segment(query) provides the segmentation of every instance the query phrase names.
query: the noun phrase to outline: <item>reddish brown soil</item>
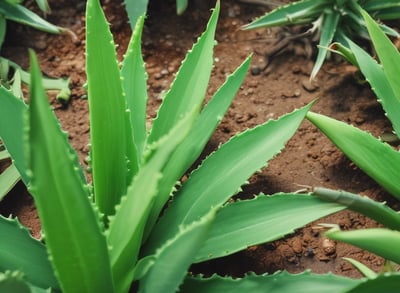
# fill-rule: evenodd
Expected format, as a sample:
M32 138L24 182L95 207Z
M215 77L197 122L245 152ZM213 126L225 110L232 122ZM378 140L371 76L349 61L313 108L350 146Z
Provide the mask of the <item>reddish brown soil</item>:
M215 49L215 66L209 88L209 94L213 93L224 80L244 59L249 53L254 52L252 74L249 73L225 118L212 138L205 154L238 132L289 112L318 98L313 110L352 124L377 136L391 128L368 85L358 83L354 68L339 60L326 62L313 85L309 87L309 76L314 62L305 56L310 44L300 42L282 54L269 59L270 63L266 71L258 71L266 63L265 52L271 52L280 30L241 31L240 27L266 11L265 7L239 3L234 0L227 0L222 3L221 14L216 37L218 44ZM84 43L84 1L50 1L53 12L48 18L52 23L71 29L78 38L74 39L69 35L51 36L12 24L8 32L6 45L2 48L2 55L28 68L27 47L34 48L38 54L43 73L52 77L71 76L72 96L70 103L65 107L55 101L54 93L50 93L51 102L64 129L68 131L72 145L78 151L82 164L88 153L89 131L87 102L82 87L85 81ZM229 257L193 267L194 272L229 274L237 276L249 271L263 273L286 269L290 272L299 272L309 269L317 273L331 272L352 277L360 277L359 273L341 257L350 257L365 263L377 272L383 267L382 259L356 248L340 243L327 243L322 234L315 226L319 223L337 223L344 229L352 229L377 226L370 219L352 212L345 211L320 220L279 241L253 247ZM259 193L292 192L302 189L306 186L320 186L363 194L377 200L390 200L386 193L352 163L313 126L305 121L280 155L275 158L263 172L252 177L249 184L239 196L249 197ZM175 16L173 1L153 0L144 31L143 49L149 75L149 122L160 104L160 96L168 87L186 52L204 29L209 15L210 6L199 0L197 8L192 4L183 16ZM0 212L5 215L11 213L32 229L32 234L37 237L40 233L40 225L34 210L33 200L25 194L23 186L19 184L0 204ZM106 1L104 6L116 40L119 58L123 55L129 40L130 32L124 9L117 1Z

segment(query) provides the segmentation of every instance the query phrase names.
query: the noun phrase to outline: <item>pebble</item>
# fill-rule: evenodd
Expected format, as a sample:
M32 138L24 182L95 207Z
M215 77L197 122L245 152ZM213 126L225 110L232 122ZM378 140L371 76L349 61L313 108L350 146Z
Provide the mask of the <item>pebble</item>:
M321 246L322 250L323 250L325 255L332 255L336 253L336 245L335 241L332 240L327 238L324 238L322 241Z
M258 75L262 72L261 71L260 67L257 66L253 66L251 69L251 74L254 76Z
M302 85L305 90L309 92L313 92L320 88L319 87L318 82L314 80L313 80L306 79L302 80Z

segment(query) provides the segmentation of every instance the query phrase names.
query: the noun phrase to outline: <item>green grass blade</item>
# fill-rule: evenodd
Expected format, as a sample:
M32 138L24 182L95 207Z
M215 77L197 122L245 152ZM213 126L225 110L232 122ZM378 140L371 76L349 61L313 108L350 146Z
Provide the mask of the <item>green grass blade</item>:
M0 174L0 201L1 201L3 197L7 195L9 191L13 188L20 179L20 177L19 173L14 164L12 164Z
M3 142L14 161L16 167L21 175L23 182L28 186L29 179L26 168L26 163L23 138L24 128L24 116L27 108L23 101L17 98L9 91L2 87L0 87L0 136ZM11 124L14 127L10 127Z
M149 0L125 0L124 2L126 10L129 20L132 31L136 30L135 29L135 26L140 16L145 15L147 11L148 1Z
M284 116L277 120L272 120L236 136L222 146L205 160L199 168L191 174L189 178L175 196L173 201L151 233L145 252L151 254L166 241L174 236L177 232L179 225L186 225L200 218L209 211L211 207L217 207L222 205L239 190L242 184L255 172L266 165L266 161L272 159L284 146L294 133L304 118L311 105L302 108Z
M323 132L334 144L362 170L380 184L384 188L397 198L400 198L400 185L398 184L400 171L400 154L388 145L382 142L371 135L345 123L336 120L316 113L309 112L306 117Z
M191 112L165 137L158 142L156 144L153 156L139 171L132 184L128 189L127 195L123 198L115 216L111 218L110 226L108 234L108 243L111 248L110 255L111 262L115 285L117 292L124 292L128 290L134 276L134 265L137 259L138 252L141 244L144 227L158 189L159 180L162 174L161 170L178 144L184 139L192 127L194 118L198 115L193 111Z
M14 5L7 2L9 1L0 1L0 13L10 20L26 25L31 26L39 30L45 31L45 32L57 34L65 30L48 22L34 13L28 9L21 5Z
M143 154L147 137L146 122L147 88L147 76L141 50L141 39L144 19L142 16L138 22L131 39L124 59L122 64L121 73L123 87L127 102L127 106L130 111L130 117L134 140L137 152L137 161L140 162Z
M335 11L329 11L324 13L321 30L321 35L318 50L318 54L310 77L311 79L315 78L321 67L327 55L329 46L332 42L336 32L340 17L339 13Z
M392 229L396 230L400 230L400 215L395 211L383 203L377 202L365 196L362 196L348 192L332 190L324 188L319 187L314 189L313 194L318 197L322 199L330 202L334 202L342 205L351 210L362 214L369 217L382 224L386 227Z
M373 280L369 279L364 282L363 282L351 290L347 291L349 293L365 293L388 292L397 292L399 288L400 279L400 275L397 273L395 274L382 274Z
M179 286L182 282L193 259L197 251L205 239L211 225L215 216L215 210L213 209L197 221L185 226L180 226L178 234L173 238L167 241L154 255L154 262L147 272L139 281L139 292L176 292Z
M30 232L17 221L19 220L10 219L0 216L0 239L3 239L0 242L0 271L3 272L7 270L19 270L24 273L26 280L38 286L45 288L51 287L56 289L59 288L58 282L54 275L53 269L48 258L46 247L39 241L31 237Z
M349 231L341 231L334 229L326 232L325 235L331 239L344 242L358 247L378 255L384 258L395 262L400 264L400 255L398 251L398 247L400 247L400 232L387 229L379 228L371 228L369 229L365 229Z
M159 191L150 216L148 222L146 236L149 233L170 195L172 188L181 177L187 169L191 166L201 153L209 139L225 114L230 105L242 82L245 77L251 62L251 57L248 57L226 81L209 101L200 114L187 138L180 144L172 155L168 163L163 171L163 177L160 182Z
M204 292L211 293L218 293L222 292L239 293L245 292L258 293L294 293L310 293L333 292L345 292L363 281L361 280L352 279L331 274L313 274L306 272L299 274L290 274L286 271L281 273L276 273L272 275L260 275L250 274L242 278L233 279L229 277L222 277L214 274L211 278L187 277L184 284L180 289L180 292L200 293Z
M188 5L188 0L176 0L176 10L178 15L181 15L186 9Z
M209 21L206 30L188 54L182 64L170 89L166 95L154 121L148 140L150 144L164 135L188 112L197 106L199 111L203 100L204 100L213 64L213 48L215 44L214 37L220 8L218 1Z
M27 146L29 157L29 165L31 177L30 191L34 198L37 209L46 238L46 244L53 265L63 291L68 292L113 292L110 266L105 238L101 231L98 218L89 199L89 191L76 167L78 160L77 156L68 143L67 137L61 130L55 116L51 111L42 85L38 63L35 56L31 51L31 97L29 107L29 126Z
M218 212L215 220L204 244L199 251L196 256L195 262L200 262L228 255L244 249L250 246L272 241L280 238L309 223L322 217L339 211L346 208L337 204L327 203L307 195L287 194L278 194L271 196L267 196L259 195L256 199L241 201L226 205Z
M264 27L280 26L285 25L298 24L302 23L311 22L319 17L323 13L324 7L326 5L325 1L304 0L291 3L286 5L280 6L272 11L263 16L258 18L249 24L244 26L243 29L254 29Z
M342 257L344 258L341 258L345 260L354 266L360 273L369 279L373 279L377 277L379 275L372 270L368 267L362 263L358 261L351 258Z
M95 200L101 212L109 215L115 213L115 205L120 201L120 197L126 192L127 182L127 165L126 150L128 137L126 137L126 103L124 99L119 67L117 63L115 47L110 30L103 12L100 6L99 0L89 0L87 4L86 31L86 64L89 106L90 112L92 170Z

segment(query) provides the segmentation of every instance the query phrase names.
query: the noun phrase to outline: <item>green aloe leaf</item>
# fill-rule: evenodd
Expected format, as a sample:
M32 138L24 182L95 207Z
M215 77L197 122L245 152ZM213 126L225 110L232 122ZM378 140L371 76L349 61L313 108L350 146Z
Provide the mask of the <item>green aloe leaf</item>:
M37 15L28 9L21 5L14 5L5 1L0 1L0 13L6 16L7 19L26 25L31 26L35 28L46 32L51 33L57 34L65 30L48 22Z
M396 101L395 109L399 109L400 101L400 78L398 77L400 65L400 55L397 48L394 45L382 31L379 27L368 14L362 11L365 21L376 51L382 64L383 68L383 72L385 75L397 100ZM399 113L393 113L391 119L393 124L396 125L396 131L400 136L400 122ZM383 93L382 96L377 96L384 100L385 96Z
M207 213L211 207L217 207L223 205L230 197L236 193L244 182L255 172L266 165L266 161L272 159L284 146L287 141L294 133L304 118L311 104L284 116L277 120L272 120L247 131L234 137L206 159L198 169L191 174L189 178L175 196L173 201L153 230L147 243L146 252L151 254L166 241L174 236L177 232L178 227L182 224L186 225L197 220Z
M312 79L316 76L322 65L327 55L329 45L331 44L336 33L336 31L340 18L340 14L334 11L324 12L324 18L323 16L321 31L321 35L319 43L318 53L310 78Z
M206 95L206 91L208 84L213 64L213 48L215 44L214 38L220 7L218 1L209 21L206 30L192 49L187 55L180 68L169 90L166 95L154 121L148 140L150 144L166 134L187 112L192 110L196 106L200 111L200 107Z
M18 171L14 164L11 164L10 166L5 169L1 174L0 172L0 201L1 201L3 197L7 195L9 191L13 188L20 179L20 176Z
M148 2L148 0L126 0L124 1L126 12L127 12L132 31L136 30L135 29L135 26L139 17L145 15L147 10Z
M138 21L130 42L124 59L122 64L121 73L123 87L127 102L127 106L130 112L130 117L132 128L135 147L137 151L137 164L141 161L147 137L146 122L147 88L146 79L147 81L147 76L141 50L141 39L144 20L144 16L138 20Z
M117 63L114 42L107 22L98 0L89 0L87 4L86 31L86 64L89 106L90 111L92 171L95 200L101 212L107 215L114 214L116 204L120 202L120 197L126 192L127 182L127 162L126 151L128 143L132 138L128 137L126 110L126 104L123 93L119 67Z
M23 101L17 98L9 91L3 87L0 87L0 136L3 142L14 161L16 167L21 175L22 179L26 185L30 182L27 173L23 138L24 136L24 116L27 108ZM11 124L14 127L10 127Z
M379 228L372 228L368 229L365 229L349 231L342 231L334 229L326 232L326 236L334 240L343 242L348 243L369 251L378 255L384 258L395 262L400 264L400 255L398 252L398 248L400 244L400 232L387 229Z
M27 148L29 156L28 167L32 175L29 189L34 198L37 209L46 238L46 244L53 265L63 291L68 292L112 292L113 288L107 247L105 238L101 231L98 217L94 210L89 198L89 190L77 167L78 161L77 156L69 144L67 137L61 130L55 116L51 111L42 84L38 62L35 56L31 51L31 81L29 110Z
M142 240L143 230L157 192L159 181L162 176L162 169L168 160L171 153L176 147L186 136L191 129L194 118L198 115L193 111L177 124L177 125L169 134L161 139L154 147L152 158L140 169L132 184L128 189L127 195L122 198L121 204L117 209L115 216L111 218L110 227L108 233L108 243L111 248L110 256L114 280L117 292L124 292L128 290L134 276L134 266Z
M53 269L48 259L46 248L41 242L31 237L29 231L16 220L5 218L0 215L0 239L3 239L0 242L0 271L4 272L7 270L13 271L18 270L22 271L26 280L37 286L45 288L51 287L55 289L59 288L58 282L54 275ZM4 292L12 292L10 291L1 291Z
M333 292L345 292L363 281L361 280L352 279L331 274L313 274L306 272L299 274L290 274L286 271L281 273L276 273L272 275L257 275L253 274L247 275L243 278L233 279L229 277L223 277L215 275L209 278L193 277L186 277L184 284L180 287L180 292L201 293L199 292L217 293L221 292L240 293L244 292L259 293L294 293L310 293Z
M324 216L343 210L344 208L337 204L329 204L307 195L289 194L275 194L277 195L267 196L259 195L256 199L240 201L227 204L218 212L215 220L204 244L199 251L196 256L195 262L205 261L214 258L225 256L244 249L250 246L272 241L280 238L307 224Z
M306 117L315 125L348 157L360 168L394 196L400 199L400 185L398 184L400 171L400 154L388 145L375 138L370 134L347 124L325 116L311 112L309 112Z
M27 293L31 293L30 287L28 285L23 279L23 274L20 272L16 271L10 272L12 271L7 271L4 273L0 273L0 292L10 292Z
M179 232L175 237L169 240L161 247L156 252L154 256L153 263L145 274L139 281L139 292L176 292L179 286L182 282L192 261L197 251L205 239L209 229L215 217L215 209L213 209L200 219L186 226L179 226Z
M182 14L186 9L188 5L188 0L176 0L176 10L178 15Z
M382 224L386 227L396 230L400 230L400 215L395 211L383 203L377 202L365 196L362 196L348 192L332 190L318 187L319 188L314 188L313 194L326 201L333 202L340 204L353 211L355 211L369 217Z
M150 231L169 197L172 189L176 182L193 163L201 153L209 139L222 119L244 79L250 65L251 57L248 57L226 81L209 101L200 114L187 138L177 147L176 151L172 154L170 159L163 171L163 178L161 178L158 194L148 221L146 236Z
M350 61L357 66L370 84L378 99L391 122L396 133L400 134L400 112L400 99L396 95L386 75L384 68L380 65L366 52L356 44L349 39L345 39L346 42L352 54L343 54L351 59L348 61ZM339 46L338 48L341 53L344 53L345 48Z
M397 274L383 274L378 276L374 279L369 279L363 282L357 286L346 292L351 293L365 293L388 292L397 292L399 287L400 279L400 274L396 273Z
M284 5L277 8L263 16L258 18L249 24L243 27L245 29L253 29L263 27L268 27L286 25L306 23L311 22L318 18L323 12L324 8L326 5L325 1L305 0Z
M362 263L358 261L351 258L349 258L343 257L343 259L347 261L353 265L359 272L369 279L373 279L377 277L379 275L372 270L368 267Z

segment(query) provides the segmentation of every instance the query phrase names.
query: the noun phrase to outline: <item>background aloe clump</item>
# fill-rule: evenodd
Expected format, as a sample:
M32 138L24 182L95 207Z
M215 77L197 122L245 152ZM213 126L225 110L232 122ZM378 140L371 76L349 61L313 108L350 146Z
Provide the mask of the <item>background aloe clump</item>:
M397 290L400 279L397 266L391 263L400 264L400 259L397 247L400 242L400 217L398 212L385 204L376 202L366 197L342 191L334 191L321 188L317 188L313 193L324 200L341 204L349 209L365 215L382 224L384 228L363 229L351 231L340 231L339 227L334 227L325 234L332 239L349 243L372 252L386 259L387 263L382 272L377 273L360 263L352 259L347 259L353 264L369 279L355 288L350 292L373 292L379 290L388 292ZM400 158L399 152L385 142L359 129L320 114L309 112L306 117L313 123L358 166L398 200L400 196L399 174ZM366 12L361 10L381 64L379 64L366 52L349 39L345 39L343 43L335 44L337 51L358 67L372 88L392 124L393 130L393 137L399 139L400 123L399 117L400 105L399 83L400 55L397 49L378 26Z
M334 41L342 42L343 38L349 38L353 40L364 38L369 40L369 36L365 26L365 22L360 12L360 6L377 20L387 20L398 19L400 16L400 4L398 1L382 0L329 0L325 1L313 0L303 0L280 6L253 21L244 27L244 29L254 29L262 27L267 27L293 25L311 25L306 31L298 36L301 38L311 36L319 38L318 53L314 67L311 75L311 79L315 77L320 69L327 55L329 45ZM378 24L386 33L393 36L399 36L395 30L383 24Z

